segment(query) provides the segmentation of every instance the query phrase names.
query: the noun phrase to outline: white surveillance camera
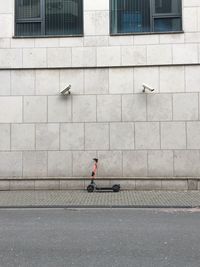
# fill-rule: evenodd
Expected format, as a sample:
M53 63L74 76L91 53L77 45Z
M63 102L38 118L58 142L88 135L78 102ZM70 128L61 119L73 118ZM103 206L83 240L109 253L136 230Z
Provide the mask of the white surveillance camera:
M66 88L61 90L60 93L63 95L67 95L71 93L70 91L71 87L71 84L69 84Z
M153 92L155 89L143 83L142 87L143 85L143 89L142 92L145 92L146 90L150 90L148 91Z

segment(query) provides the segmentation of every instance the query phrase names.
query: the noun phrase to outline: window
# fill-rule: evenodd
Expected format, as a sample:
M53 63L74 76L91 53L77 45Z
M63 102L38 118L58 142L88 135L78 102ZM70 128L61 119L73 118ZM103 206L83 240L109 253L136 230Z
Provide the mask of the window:
M120 34L137 33L160 32L174 32L182 30L182 25L181 12L182 8L181 4L181 0L110 0L111 6L111 34Z
M63 35L81 35L83 32L83 0L15 0L15 15L16 19L15 34L17 36L41 36L48 35L46 36Z

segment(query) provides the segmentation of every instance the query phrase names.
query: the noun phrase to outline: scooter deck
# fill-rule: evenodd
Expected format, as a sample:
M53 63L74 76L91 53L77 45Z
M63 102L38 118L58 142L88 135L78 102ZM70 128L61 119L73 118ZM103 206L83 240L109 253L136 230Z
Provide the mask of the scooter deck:
M108 191L113 191L113 188L111 187L96 187L95 189L101 191L99 190L105 191L103 190Z

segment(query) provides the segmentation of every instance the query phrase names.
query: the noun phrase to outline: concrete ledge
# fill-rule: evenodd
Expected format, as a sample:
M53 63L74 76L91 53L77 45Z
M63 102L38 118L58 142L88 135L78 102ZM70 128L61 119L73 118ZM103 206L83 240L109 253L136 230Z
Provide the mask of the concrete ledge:
M170 178L161 177L159 178L149 178L145 177L139 178L119 178L113 177L111 178L97 178L96 183L100 186L110 186L116 183L120 183L122 190L135 190L139 191L150 190L173 190L177 191L194 190L200 190L200 178L196 178L191 177L185 178L186 177ZM90 182L90 178L65 178L61 177L53 178L40 178L22 179L17 177L13 178L5 179L0 179L0 191L25 190L79 190L86 189Z

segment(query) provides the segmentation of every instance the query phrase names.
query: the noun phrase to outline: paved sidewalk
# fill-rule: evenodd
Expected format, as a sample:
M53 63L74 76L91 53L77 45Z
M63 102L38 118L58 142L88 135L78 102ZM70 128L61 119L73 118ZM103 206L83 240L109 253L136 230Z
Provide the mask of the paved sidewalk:
M115 208L119 207L124 208L153 208L157 207L162 208L187 208L200 207L200 191L189 191L185 192L181 191L180 192L170 191L122 191L118 193L108 192L99 192L89 193L83 190L81 191L75 190L67 191L56 190L52 191L0 191L0 208L34 208L38 207L49 208L53 207L74 208Z

